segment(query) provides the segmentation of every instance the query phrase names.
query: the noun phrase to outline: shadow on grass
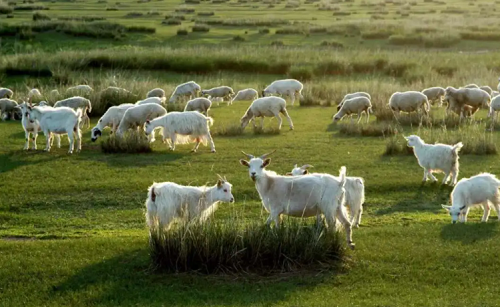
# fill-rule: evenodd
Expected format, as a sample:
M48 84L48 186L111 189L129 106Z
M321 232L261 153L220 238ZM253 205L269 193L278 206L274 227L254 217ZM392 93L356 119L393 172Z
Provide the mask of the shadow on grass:
M173 152L169 151L165 152L158 152L138 154L137 153L131 154L126 153L104 154L100 150L96 151L84 151L77 156L77 159L84 160L88 160L105 163L110 167L125 168L134 168L155 165L159 165L177 160L189 155L198 154L200 153L190 153ZM210 154L210 150L206 154Z
M331 279L331 274L317 274L309 278L299 275L291 277L283 275L278 277L253 280L231 276L208 276L192 274L163 274L151 273L148 268L150 259L146 248L127 252L120 255L86 267L56 286L52 287L51 295L68 295L81 298L82 305L116 306L126 305L131 306L187 306L220 305L228 306L269 305L285 300L293 292L301 291L314 288L326 278Z
M494 236L497 230L498 226L498 222L494 221L491 221L487 223L484 223L473 221L465 223L449 224L443 227L441 231L440 236L443 240L452 241L459 241L463 244L472 244L482 240L486 240ZM496 219L496 215L494 218Z
M437 213L443 211L440 203L447 203L452 187L441 185L439 181L435 183L427 182L425 184L421 184L418 188L415 186L407 187L411 191L417 189L413 197L404 199L389 207L385 207L377 210L373 213L376 215L385 215L400 212L421 212L419 211ZM392 189L388 189L387 192L390 193ZM394 190L393 186L392 190Z
M67 153L60 154L47 153L39 149L35 151L33 150L26 151L22 150L16 151L12 151L6 154L0 155L0 173L12 171L21 166L34 165L42 163L50 162L58 159L67 155Z

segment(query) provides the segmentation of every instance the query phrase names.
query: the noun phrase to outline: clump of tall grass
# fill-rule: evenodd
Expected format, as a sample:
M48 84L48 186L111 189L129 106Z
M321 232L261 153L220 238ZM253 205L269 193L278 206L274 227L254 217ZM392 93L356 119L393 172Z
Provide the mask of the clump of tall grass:
M109 137L105 139L101 142L101 151L106 154L115 153L152 153L152 148L145 134L135 131L130 131L122 136L118 136L114 134Z
M204 12L198 12L197 15L199 16L210 17L208 16L213 16L216 14L212 11L206 11Z
M202 24L195 24L192 28L192 32L205 32L205 33L210 31L210 27L208 25Z
M295 68L291 68L287 75L291 78L296 79L303 81L307 81L313 79L314 75L314 74L313 70L309 67L293 67Z
M339 133L343 135L350 136L355 136L378 137L383 136L385 137L399 134L400 129L398 129L397 125L393 123L389 123L385 122L381 123L367 123L369 124L359 122L359 124L355 123L345 123L339 124ZM343 120L348 120L347 118Z
M237 35L233 37L232 40L236 42L243 42L247 40L243 37L244 36L239 35Z
M268 128L261 128L259 124L258 126L254 127L253 130L254 135L278 135L282 132L281 131L277 126L273 126ZM288 124L284 118L283 126L287 124ZM284 127L281 128L284 129Z
M460 32L460 36L462 39L480 41L499 41L500 39L500 33L493 31L487 31L479 32L467 31L465 32Z
M209 223L202 224L196 223L182 224L167 231L151 230L150 243L150 253L153 267L160 271L177 273L182 272L195 272L205 274L232 273L253 273L266 275L285 272L293 272L303 269L339 269L345 259L346 255L339 233L330 231L322 227L317 227L292 220L288 221L278 229L271 229L263 224L255 223L222 222L215 219Z
M49 10L49 8L42 5L28 4L23 4L21 5L16 5L14 8L14 10L23 11L27 11L44 10Z
M35 12L32 16L32 20L35 21L51 20L51 18L47 15L39 12Z
M186 29L178 29L177 31L177 35L179 36L188 35L189 31Z
M182 23L182 21L178 19L167 19L162 21L162 24L167 25L181 25Z
M184 111L185 105L184 103L168 103L167 107L167 111L170 112L177 111L175 112L180 112Z
M324 47L339 48L339 49L344 48L344 44L340 42L334 41L322 41L320 44L320 46Z
M244 129L240 125L236 124L231 124L229 125L224 125L217 128L213 133L214 136L223 136L227 137L238 136L242 135L244 133Z
M454 130L447 130L445 126L438 129L419 129L407 134L415 134L421 137L428 144L440 143L447 144L455 144L461 141L464 145L460 152L461 155L473 154L476 155L496 155L498 151L496 143L493 134L484 130L484 125L473 124ZM386 150L384 154L387 155L412 154L413 150L407 147L405 139L399 136L395 136L388 139L386 143Z
M13 11L13 9L8 5L2 1L0 3L0 14L11 14Z

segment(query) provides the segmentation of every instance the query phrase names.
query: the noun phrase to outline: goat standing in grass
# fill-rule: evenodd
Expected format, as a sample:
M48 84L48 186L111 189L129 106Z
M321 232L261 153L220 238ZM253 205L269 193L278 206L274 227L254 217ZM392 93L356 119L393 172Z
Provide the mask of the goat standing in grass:
M173 182L153 183L148 190L148 196L146 202L146 221L151 230L158 226L160 230L169 228L174 219L179 218L189 222L195 219L199 219L202 223L217 210L219 202L234 202L234 198L231 192L232 186L225 178L219 177L216 185L210 187L206 186L196 187L179 185Z
M430 177L433 182L437 181L437 178L432 175L433 172L444 172L445 174L442 184L446 184L451 177L451 185L456 185L459 170L459 159L458 152L464 145L460 142L452 146L444 144L427 144L418 136L412 135L404 138L408 141L408 147L414 147L414 152L419 164L424 170L423 183Z
M339 178L326 174L307 175L295 177L278 175L274 172L264 169L270 164L271 160L267 157L271 154L265 154L260 157L253 157L255 156L242 152L248 157L249 161L241 159L239 163L248 168L250 177L254 182L265 209L270 214L266 222L268 226L273 222L278 229L280 225L280 215L286 215L296 217L316 217L319 213L324 215L328 226L331 230L335 230L334 225L337 217L342 224L346 232L347 242L349 247L354 248L354 244L352 241L352 229L344 203L345 197L346 167L341 168Z

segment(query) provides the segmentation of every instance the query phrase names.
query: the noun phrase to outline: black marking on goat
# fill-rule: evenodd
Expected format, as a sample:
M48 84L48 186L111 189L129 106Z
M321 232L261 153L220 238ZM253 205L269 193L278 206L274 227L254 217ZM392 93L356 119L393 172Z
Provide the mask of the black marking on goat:
M155 191L154 190L154 186L151 190L151 199L154 203L156 199Z

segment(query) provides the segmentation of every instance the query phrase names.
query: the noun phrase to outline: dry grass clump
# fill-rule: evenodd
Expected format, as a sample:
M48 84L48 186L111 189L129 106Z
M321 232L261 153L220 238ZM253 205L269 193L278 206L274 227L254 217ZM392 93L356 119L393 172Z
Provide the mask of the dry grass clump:
M231 125L226 125L218 127L215 130L212 134L215 136L221 136L226 137L239 136L243 134L245 130L240 126L242 125L234 124L229 124Z
M140 153L151 153L152 149L151 145L144 134L136 131L132 131L125 134L121 137L114 134L109 137L101 142L101 151L106 154L115 153L131 153L135 154Z
M339 124L339 134L349 136L355 136L378 137L382 136L386 137L389 136L396 135L402 130L394 123L387 122L377 123L369 123L367 124L363 122L357 123L352 123L343 123ZM343 121L350 121L347 118ZM361 120L364 121L364 119Z

